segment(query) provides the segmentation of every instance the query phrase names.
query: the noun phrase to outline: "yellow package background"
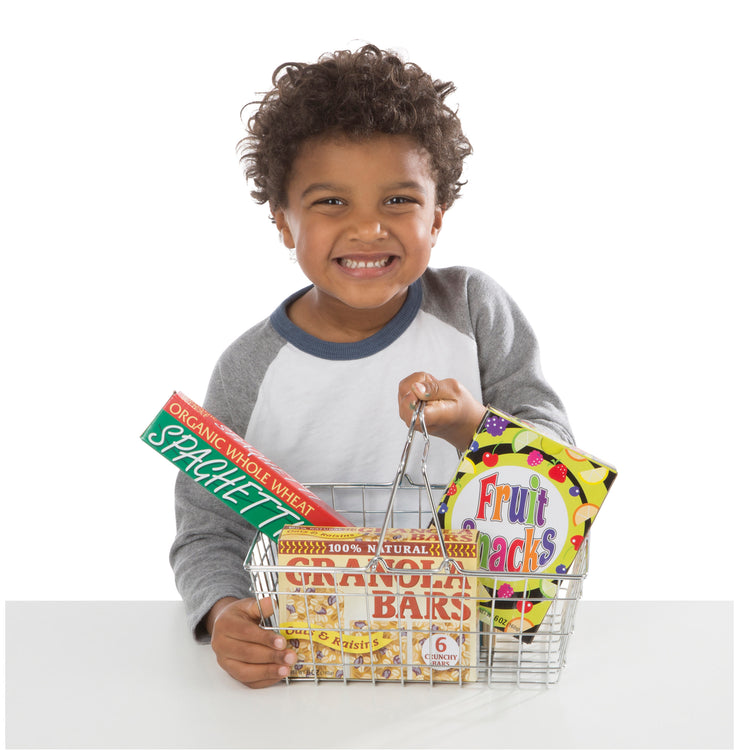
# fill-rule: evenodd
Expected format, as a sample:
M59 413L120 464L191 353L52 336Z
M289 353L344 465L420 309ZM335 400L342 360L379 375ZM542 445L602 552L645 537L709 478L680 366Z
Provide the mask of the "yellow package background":
M443 562L437 530L387 529L380 557L387 567L381 565L368 569L377 548L380 528L288 527L280 533L278 566L295 568L279 574L280 629L300 657L290 676L299 678L459 682L476 680L477 648L477 577L463 575L454 566L448 572L434 572ZM477 570L477 534L473 530L446 531L445 549L462 571Z

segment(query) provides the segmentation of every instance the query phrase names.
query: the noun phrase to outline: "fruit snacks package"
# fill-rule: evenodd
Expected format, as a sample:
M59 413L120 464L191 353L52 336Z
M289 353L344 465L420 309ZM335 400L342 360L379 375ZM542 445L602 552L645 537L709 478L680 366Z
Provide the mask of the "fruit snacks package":
M549 437L530 424L489 407L471 444L461 457L457 472L447 488L438 511L440 522L445 529L470 529L478 531L479 569L489 571L493 576L480 579L492 597L478 606L480 620L508 633L523 633L525 639L538 630L546 613L562 588L563 579L553 577L567 575L616 476L614 468L577 449Z
M291 678L460 682L476 680L478 624L476 604L477 576L462 576L461 571L476 571L477 559L476 531L444 532L447 556L461 567L452 567L444 573L434 571L443 563L437 530L387 529L381 556L374 569L368 567L376 552L381 529L369 528L292 528L284 529L278 542L278 565L290 568L278 574L280 629L299 656Z
M351 526L351 523L204 409L181 393L175 392L140 438L264 534L275 541L284 526L289 524L310 525Z

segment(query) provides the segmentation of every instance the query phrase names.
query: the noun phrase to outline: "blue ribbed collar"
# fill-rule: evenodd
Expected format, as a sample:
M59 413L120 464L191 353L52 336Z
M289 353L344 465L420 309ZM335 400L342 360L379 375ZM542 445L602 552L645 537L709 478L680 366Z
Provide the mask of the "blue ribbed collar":
M288 297L270 316L270 321L276 331L298 349L319 358L333 360L353 360L371 356L384 349L400 337L416 317L422 302L422 286L420 278L409 286L407 297L401 309L383 328L371 336L358 342L344 343L330 342L319 339L307 333L294 324L288 317L287 310L290 305L313 287L309 286Z

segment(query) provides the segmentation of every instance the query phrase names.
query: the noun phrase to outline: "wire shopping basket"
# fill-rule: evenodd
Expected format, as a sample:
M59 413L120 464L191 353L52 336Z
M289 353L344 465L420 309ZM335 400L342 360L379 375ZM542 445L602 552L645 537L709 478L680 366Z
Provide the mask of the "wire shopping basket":
M550 575L533 573L537 586L532 588L521 573L504 572L496 578L485 570L467 570L449 556L435 507L433 491L442 492L443 488L429 484L426 468L429 440L421 407L415 412L395 480L391 483L324 483L308 485L315 493L366 533L341 545L368 554L358 567L313 559L302 565L280 564L278 544L258 533L243 564L250 577L250 595L255 598L272 597L274 610L260 625L285 634L299 658L286 681L338 681L405 682L476 684L554 685L563 669L589 559L588 534L569 572ZM392 529L423 529L435 526L441 560L437 566L419 571L396 567L382 556ZM456 597L472 613L479 604L490 607L493 623L496 608L512 606L517 632L506 632L480 620L442 617ZM416 427L423 433L422 483L414 483L404 472ZM522 581L521 592L511 603L499 601L490 594L507 581ZM543 600L550 606L540 625L528 629L523 612ZM419 617L413 617L415 604L412 585L418 576L422 593ZM356 603L360 617L347 621L340 613ZM355 594L347 583L356 576L361 584ZM454 655L451 661L442 661L440 651ZM343 644L354 642L358 650L345 650ZM384 617L384 589L387 593L388 609ZM292 633L289 627L290 617L297 623ZM292 578L296 586L283 585ZM540 580L551 585L538 587Z

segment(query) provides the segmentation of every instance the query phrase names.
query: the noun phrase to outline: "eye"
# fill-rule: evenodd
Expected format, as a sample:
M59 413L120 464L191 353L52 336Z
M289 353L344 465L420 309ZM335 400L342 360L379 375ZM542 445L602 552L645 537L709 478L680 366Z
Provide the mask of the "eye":
M315 201L315 205L336 206L340 205L344 205L344 201L338 198L330 197L326 197Z
M415 199L408 196L393 196L385 201L386 205L401 205L418 202Z

